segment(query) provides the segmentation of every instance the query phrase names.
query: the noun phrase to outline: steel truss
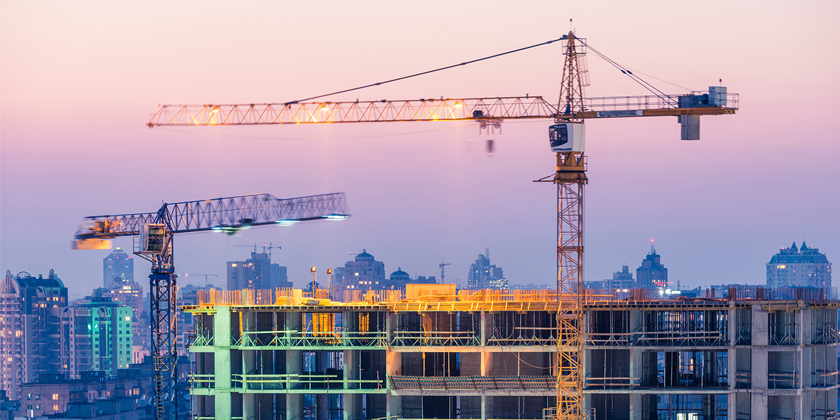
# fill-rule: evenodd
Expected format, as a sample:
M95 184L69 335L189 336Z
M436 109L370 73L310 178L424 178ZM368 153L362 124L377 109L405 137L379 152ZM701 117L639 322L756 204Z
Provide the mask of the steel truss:
M205 200L164 204L157 212L85 217L74 235L77 241L92 239L106 239L121 236L135 236L134 253L153 263L150 277L152 345L151 354L154 365L154 388L155 420L176 420L178 413L177 358L177 309L176 305L177 277L174 273L173 246L174 234L214 230L230 233L252 226L275 224L290 224L301 221L331 219L342 219L348 217L346 201L343 193L337 193L287 199L280 199L266 193ZM145 225L156 225L164 228L162 249L146 250L137 238L143 231Z

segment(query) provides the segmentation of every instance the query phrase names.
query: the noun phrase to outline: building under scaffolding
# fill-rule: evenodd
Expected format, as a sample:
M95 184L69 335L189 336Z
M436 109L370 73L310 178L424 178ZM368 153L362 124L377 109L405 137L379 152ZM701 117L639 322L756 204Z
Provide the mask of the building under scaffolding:
M471 290L455 292L454 285L410 285L405 295L396 290L348 296L344 303L327 300L327 291L318 291L315 299L297 290L239 291L208 291L201 294L197 305L183 307L196 316L196 337L190 348L195 363L190 385L192 411L196 420L353 419L549 419L556 401L555 376L557 299L552 290L510 291ZM838 378L838 303L811 291L732 290L728 299L647 300L645 289L610 295L587 290L584 321L584 406L591 419L836 419Z

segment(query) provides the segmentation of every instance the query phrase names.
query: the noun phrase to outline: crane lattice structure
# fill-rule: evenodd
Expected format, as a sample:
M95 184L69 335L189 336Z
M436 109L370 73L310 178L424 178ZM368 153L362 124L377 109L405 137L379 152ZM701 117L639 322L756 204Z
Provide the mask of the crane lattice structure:
M152 343L152 355L154 367L154 384L155 420L173 420L177 418L178 409L177 364L177 310L176 306L177 276L174 271L173 240L175 234L208 231L216 231L232 234L252 226L271 225L286 225L302 221L333 219L343 219L349 216L344 192L286 199L280 199L265 193L214 199L164 204L156 212L113 215L90 216L83 219L75 234L74 249L110 249L110 238L129 236L134 237L134 253L151 262L150 286Z
M584 119L666 116L676 116L681 126L681 139L686 140L699 140L699 117L705 115L727 115L736 113L740 101L737 93L728 93L723 86L711 86L708 91L694 91L683 94L665 94L590 46L571 31L560 38L523 48L408 76L297 101L255 104L161 105L149 120L146 126L220 126L386 122L459 121L476 121L481 129L496 126L504 120L552 119L556 123L549 128L549 143L558 160L553 174L536 181L557 184L557 287L560 303L557 315L558 335L556 365L557 385L557 408L550 418L560 420L587 418L583 408L583 370L581 364L583 333L581 329L583 316L584 188L587 182L584 149ZM521 96L466 98L424 98L412 100L389 100L338 102L310 100L366 88L452 68L551 43L562 41L564 45L564 62L559 103L554 105L540 96ZM584 87L588 86L588 74L584 57L590 50L652 93L636 96L584 97Z

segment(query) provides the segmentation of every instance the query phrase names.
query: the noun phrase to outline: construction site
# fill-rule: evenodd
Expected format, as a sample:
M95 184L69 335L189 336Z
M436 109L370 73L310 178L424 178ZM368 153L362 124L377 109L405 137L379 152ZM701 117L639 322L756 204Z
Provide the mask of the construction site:
M481 131L494 132L506 120L549 119L547 145L557 160L551 173L534 181L553 184L556 189L556 288L550 291L458 290L451 284L407 285L405 290L351 290L339 295L313 287L306 293L298 289L203 291L196 304L177 309L172 237L177 234L216 230L229 234L258 225L289 225L303 221L345 219L350 216L343 193L283 199L264 194L165 204L157 212L87 217L76 232L76 248L104 248L109 237L136 236L134 252L152 263L151 288L156 420L175 420L180 402L176 380L176 310L195 315L197 328L189 348L194 364L189 386L190 414L195 420L340 419L548 419L552 420L615 419L709 420L732 419L836 419L838 304L820 290L731 289L725 299L657 296L652 289L584 290L584 189L588 183L584 120L676 116L682 140L700 140L700 116L733 115L739 108L739 96L720 85L680 94L666 94L570 32L557 39L432 70L316 96L286 102L251 104L160 105L146 124L149 128L395 122L472 121ZM455 68L557 42L564 46L559 100L556 105L538 96L421 99L332 102L324 98ZM585 56L593 54L651 93L644 96L585 97L583 88L590 84Z
M316 299L295 289L252 291L211 291L201 294L199 304L182 308L197 317L195 338L189 349L195 361L190 387L192 411L197 420L352 419L551 419L556 410L558 353L575 349L558 349L558 298L552 291L456 291L454 285L410 285L404 297L400 292L359 293L343 302L329 300L327 290L316 291ZM706 298L671 300L647 299L643 289L613 294L593 294L583 297L582 407L588 419L836 419L838 378L838 303L796 290L778 298L767 289L750 295L732 289L733 299Z

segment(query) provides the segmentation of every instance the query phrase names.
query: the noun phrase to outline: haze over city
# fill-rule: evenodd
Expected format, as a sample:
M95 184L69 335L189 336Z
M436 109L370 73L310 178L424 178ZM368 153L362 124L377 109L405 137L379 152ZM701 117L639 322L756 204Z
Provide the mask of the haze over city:
M226 261L245 259L249 249L232 246L271 242L283 248L273 254L299 288L309 276L309 266L338 267L364 248L384 262L388 273L400 267L412 275L438 275L441 260L448 262L447 279L465 281L469 266L487 247L512 284L555 282L556 191L552 185L530 182L553 173L555 155L548 150L547 121L503 122L501 134L479 134L476 123L460 122L303 126L147 128L145 124L159 104L284 102L440 67L553 39L569 31L568 19L587 42L666 92L701 90L720 83L741 96L738 115L702 118L701 141L680 141L675 117L592 121L587 127L586 281L608 278L624 264L637 268L653 238L672 279L688 287L726 283L765 283L765 265L779 248L804 240L834 261L840 256L840 143L834 121L838 109L840 58L837 53L839 5L834 2L810 2L808 6L781 1L754 3L710 2L695 3L613 2L608 5L488 2L357 3L149 4L3 2L0 18L0 187L0 268L43 275L53 268L71 290L87 291L101 282L103 251L72 251L69 242L83 216L156 211L162 203L266 192L281 198L345 191L352 217L345 221L250 229L235 236L211 233L178 236L175 254L176 272L224 273ZM540 95L556 103L563 61L559 43L445 72L330 98L336 100ZM597 57L589 56L590 96L642 95L648 93ZM142 283L149 266L138 261L135 274ZM131 250L131 239L115 239L114 245ZM484 147L490 137L496 146L491 156Z

